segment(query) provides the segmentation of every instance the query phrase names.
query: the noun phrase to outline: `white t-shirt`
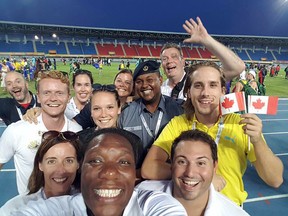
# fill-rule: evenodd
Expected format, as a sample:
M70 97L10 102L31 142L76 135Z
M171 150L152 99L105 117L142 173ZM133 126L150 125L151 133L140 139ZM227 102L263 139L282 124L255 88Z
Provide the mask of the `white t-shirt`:
M158 191L151 191L135 189L123 213L123 216L187 216L186 212L184 208L178 201L168 194ZM82 195L80 194L74 196L69 196L53 197L46 200L40 200L36 202L29 202L26 207L23 208L18 211L11 214L12 215L25 216L25 215L34 216L48 215L59 216L65 216L78 215L85 216L87 215L86 208Z
M0 163L3 164L7 163L14 156L14 163L16 171L16 178L17 186L19 194L25 194L28 192L27 187L29 178L32 172L35 155L39 146L41 142L41 137L44 132L48 131L44 124L42 120L42 114L37 119L39 124L30 123L26 121L21 120L8 126L3 133L0 139ZM61 131L67 131L67 130L75 132L82 130L81 126L65 117L65 123Z
M67 118L71 120L72 119L78 114L80 113L80 111L77 107L74 100L74 97L72 97L69 101L66 107L65 112L66 113L64 113Z
M212 184L211 185L209 191L209 196L207 205L205 211L204 216L245 216L249 215L249 214L225 196L215 190ZM173 185L172 181L163 180L163 181L148 180L142 182L135 187L140 189L149 188L149 190L157 190L165 192L171 195L172 195L173 189Z

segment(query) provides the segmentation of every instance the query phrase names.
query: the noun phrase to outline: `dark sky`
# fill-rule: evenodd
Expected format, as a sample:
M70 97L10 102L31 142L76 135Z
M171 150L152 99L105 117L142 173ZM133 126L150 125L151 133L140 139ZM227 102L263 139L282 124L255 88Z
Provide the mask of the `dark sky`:
M288 0L183 0L108 0L104 1L96 0L1 0L1 4L0 21L8 21L34 23L92 27L103 28L172 32L184 32L182 25L186 19L200 17L205 26L210 34L227 35L242 35L267 36L288 37Z

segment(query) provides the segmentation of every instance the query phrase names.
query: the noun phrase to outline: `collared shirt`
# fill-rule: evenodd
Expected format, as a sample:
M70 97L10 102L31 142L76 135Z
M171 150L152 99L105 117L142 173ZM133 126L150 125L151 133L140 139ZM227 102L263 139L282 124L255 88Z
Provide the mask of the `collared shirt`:
M164 95L171 97L171 94L173 89L169 84L169 79L165 80L162 84L161 89L161 93ZM182 90L179 92L178 99L181 99L186 100L186 98L184 96L183 92L186 80L185 80ZM185 76L185 72L184 72L182 77L180 81L180 83Z
M0 163L3 164L7 163L14 156L14 163L16 171L16 178L17 186L19 194L23 194L27 192L28 180L32 172L35 155L39 146L41 142L41 137L44 132L49 130L46 128L42 119L42 115L37 117L38 123L37 125L23 120L19 121L8 126L3 133L0 139ZM61 131L70 131L77 132L81 130L81 126L76 123L69 120L65 116L65 123Z
M245 216L249 215L249 214L225 196L215 190L212 184L211 183L209 190L209 194L207 206L206 205L204 216L232 216L230 215L237 216ZM162 181L146 181L142 182L135 187L141 189L149 188L149 190L157 190L162 191L171 195L172 197L173 193L173 182L171 181L164 180ZM190 201L193 202L193 200Z
M128 203L123 212L123 216L186 216L187 214L184 208L178 201L168 194L158 191L148 191L144 190L134 189L133 193ZM34 202L29 202L27 206L23 208L18 211L11 214L12 215L23 216L27 215L32 216L48 215L59 216L69 216L76 215L87 216L87 210L82 196L83 195L79 194L75 196L69 196L53 197L46 200L41 200Z
M154 113L150 113L146 108L142 101L142 99L140 98L128 104L126 108L121 112L118 123L119 127L132 132L138 136L142 140L144 147L146 151L151 147L151 145L158 136L169 121L175 116L179 115L183 113L183 109L180 104L183 101L179 102L171 98L166 96L162 96L159 104L157 109ZM143 116L147 125L153 136L153 137L150 136L141 118L141 114ZM161 120L158 132L156 135L154 131L157 131L157 121ZM163 115L162 117L159 115Z
M222 193L234 201L239 205L241 205L247 197L247 193L244 188L243 178L247 165L247 158L250 162L254 162L256 158L254 151L254 147L251 143L251 148L249 151L248 136L244 132L241 125L239 123L241 119L239 114L232 113L224 116L223 119L224 128L221 132L218 144L218 166L217 173L224 177L227 183L223 190L220 192ZM184 131L194 129L193 124L197 130L198 129L207 133L215 139L219 131L220 119L211 127L208 127L198 121L195 116L191 121L188 121L184 113L183 115L174 117L167 125L154 143L152 144L161 148L170 155L173 140L177 137Z
M41 106L37 103L37 99L36 96L31 93L33 92L29 92L32 97L31 101L27 108L25 108L18 103L14 98L0 98L0 118L4 121L7 126L14 122L21 120L23 114L24 115L28 109L38 106Z

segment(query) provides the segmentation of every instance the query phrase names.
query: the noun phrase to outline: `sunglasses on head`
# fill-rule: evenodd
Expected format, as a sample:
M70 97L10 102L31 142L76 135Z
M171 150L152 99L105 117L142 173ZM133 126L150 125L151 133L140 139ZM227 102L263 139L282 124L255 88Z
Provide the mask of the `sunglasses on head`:
M114 92L116 89L115 85L113 84L104 85L97 83L96 83L92 85L93 91L107 91Z
M79 138L77 134L71 131L60 132L58 131L50 130L52 131L48 131L42 134L42 142L46 140L50 140L58 138L63 139L63 141L65 140L69 141L73 141L78 139Z

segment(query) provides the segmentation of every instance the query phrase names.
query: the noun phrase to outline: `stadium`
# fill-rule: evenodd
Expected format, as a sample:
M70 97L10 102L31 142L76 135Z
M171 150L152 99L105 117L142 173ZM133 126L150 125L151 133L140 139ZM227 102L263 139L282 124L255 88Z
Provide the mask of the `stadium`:
M201 61L220 61L208 50L198 44L188 44L182 41L188 37L181 26L186 19L200 17L209 33L217 40L229 48L248 65L267 65L270 71L271 66L281 65L280 75L274 78L268 77L266 83L267 94L280 97L277 116L260 116L263 123L263 133L271 148L276 155L280 157L284 165L284 184L279 189L273 189L267 186L255 173L255 168L249 166L244 177L245 187L249 194L244 209L251 215L287 214L288 187L285 183L288 179L287 164L287 149L285 144L287 135L287 118L288 106L287 79L285 79L284 70L288 65L288 32L286 27L288 18L288 2L284 0L268 1L264 2L258 1L253 2L246 0L232 3L226 0L219 1L191 2L174 2L175 6L149 0L136 2L126 0L119 2L113 0L108 3L87 1L75 2L58 1L52 0L48 3L44 1L10 1L6 0L1 2L7 8L14 8L14 12L7 10L0 13L0 60L8 59L20 61L25 58L29 61L40 58L54 59L61 70L69 72L71 64L76 61L81 63L81 67L92 71L95 81L107 84L111 83L121 61L130 62L132 71L138 59L147 59L159 60L161 48L167 43L176 43L181 47L185 61L189 63ZM0 171L0 206L16 194L15 170L12 161ZM28 84L32 92L35 92L33 78ZM102 73L99 72L100 59L104 64ZM1 89L0 96L5 98L8 94ZM108 67L108 59L112 60L112 67ZM68 61L65 65L63 61Z

